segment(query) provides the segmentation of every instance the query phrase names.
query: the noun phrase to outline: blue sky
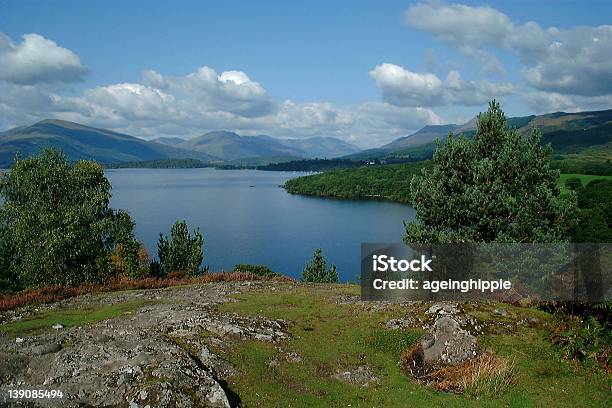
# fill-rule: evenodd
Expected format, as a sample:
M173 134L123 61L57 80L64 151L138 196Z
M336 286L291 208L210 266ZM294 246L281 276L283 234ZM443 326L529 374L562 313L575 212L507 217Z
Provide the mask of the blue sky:
M572 111L611 108L612 65L603 51L612 49L612 2L588 2L528 1L475 2L345 1L179 2L157 1L100 1L0 1L0 128L22 125L47 117L56 117L125 132L147 138L162 136L190 137L215 129L230 129L246 135L264 133L279 137L335 136L365 147L377 146L429 124L466 121L485 108L488 98L500 98L508 115L522 115L560 110Z

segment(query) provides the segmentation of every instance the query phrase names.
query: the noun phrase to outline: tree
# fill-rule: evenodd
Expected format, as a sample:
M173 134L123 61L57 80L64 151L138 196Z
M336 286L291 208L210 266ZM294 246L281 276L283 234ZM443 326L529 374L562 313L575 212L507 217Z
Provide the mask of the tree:
M190 235L186 221L177 221L171 229L171 236L170 240L161 233L158 243L158 252L159 264L152 265L152 274L155 276L166 276L172 272L183 272L193 276L198 275L201 271L201 265L203 261L203 255L202 250L203 238L198 228L194 231L194 237Z
M0 294L12 292L16 291L22 288L15 266L16 256L14 248L11 241L10 232L5 222L0 221Z
M112 241L115 245L114 249L111 253L110 260L115 273L121 275L127 276L131 278L139 278L141 274L140 268L141 264L140 259L141 243L136 240L134 234L134 228L135 224L128 213L123 210L119 210L113 215L114 220L112 232Z
M323 257L321 249L316 249L314 252L312 261L305 265L302 276L302 281L306 282L329 283L337 283L339 280L335 264L328 269L327 268L327 260Z
M498 103L493 99L487 112L478 115L476 133L473 142L464 136L456 137L451 133L443 146L438 142L431 170L424 169L421 175L413 178L411 185L411 202L417 211L418 221L407 223L404 243L503 242L558 242L567 240L577 217L575 192L562 193L557 185L558 171L550 169L551 148L540 146L540 133L535 129L529 137L522 137L517 130L509 128L507 120Z
M101 281L112 273L107 255L116 247L116 231L123 228L125 234L130 235L134 223L126 223L126 216L114 212L109 206L111 185L105 177L102 167L94 162L82 161L73 164L69 162L64 154L54 149L45 149L38 155L23 159L17 158L11 170L0 178L0 192L5 201L0 212L0 221L10 232L8 239L13 252L13 269L24 286L29 287L47 284L70 285L86 281ZM125 225L117 227L117 221Z

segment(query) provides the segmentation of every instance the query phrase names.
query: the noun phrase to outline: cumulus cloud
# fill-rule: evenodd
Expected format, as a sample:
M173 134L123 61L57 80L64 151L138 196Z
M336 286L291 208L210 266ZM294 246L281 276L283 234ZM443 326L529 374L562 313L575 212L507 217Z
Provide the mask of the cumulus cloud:
M398 65L387 63L383 63L370 71L370 75L382 92L383 100L397 106L440 106L452 104L471 105L480 105L493 98L498 98L513 92L513 86L509 84L496 84L486 80L474 81L462 79L459 73L454 70L450 72L445 80L441 80L437 75L430 73L420 73L412 72Z
M612 94L612 60L608 57L612 46L612 25L606 25L595 27L578 27L570 29L559 29L555 27L544 28L532 21L522 24L515 24L504 13L492 8L440 2L428 2L414 4L405 12L405 20L408 25L432 34L436 38L452 44L461 52L486 64L484 70L495 71L500 67L499 61L486 47L514 52L523 66L522 74L527 83L537 90L550 93L549 98L554 98L553 94L587 96L600 96Z
M10 82L23 85L44 83L81 81L88 70L82 63L79 57L70 50L62 47L53 41L38 34L26 34L22 36L22 42L16 44L7 36L0 33L0 79Z

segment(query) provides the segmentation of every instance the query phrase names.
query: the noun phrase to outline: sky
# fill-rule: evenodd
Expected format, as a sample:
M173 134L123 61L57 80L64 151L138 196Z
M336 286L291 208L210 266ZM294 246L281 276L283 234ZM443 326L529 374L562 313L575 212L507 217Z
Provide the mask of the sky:
M605 109L612 108L612 1L500 1L496 2L394 1L206 1L57 1L0 0L0 130L31 124L46 118L57 118L127 133L141 138L171 137L190 138L214 130L231 130L243 135L267 134L279 138L336 137L364 148L377 147L429 125L466 122L487 108L487 102L496 97L509 116Z

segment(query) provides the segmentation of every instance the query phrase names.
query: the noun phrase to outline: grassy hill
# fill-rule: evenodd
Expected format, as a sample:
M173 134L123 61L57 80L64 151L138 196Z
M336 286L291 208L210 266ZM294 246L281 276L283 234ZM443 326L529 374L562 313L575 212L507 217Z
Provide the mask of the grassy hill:
M190 151L147 141L121 133L85 126L71 122L56 120L44 120L31 126L16 128L0 134L0 167L5 168L11 165L17 152L24 156L35 154L43 147L53 147L63 150L70 160L94 160L106 164L166 159L171 158L189 158L207 161L216 159L206 153Z
M542 133L542 144L552 144L555 154L578 154L593 147L597 149L609 150L612 140L612 110L574 113L566 113L560 112L537 116L529 116L508 118L509 125L525 135L530 134L534 128L538 128ZM344 157L355 160L385 159L398 158L408 158L414 161L430 159L433 155L436 139L444 140L450 131L456 134L463 134L468 137L473 137L475 133L475 119L463 125L449 125L427 126L409 136L399 138L392 142L379 148L362 151ZM589 161L594 162L595 156L591 155Z

